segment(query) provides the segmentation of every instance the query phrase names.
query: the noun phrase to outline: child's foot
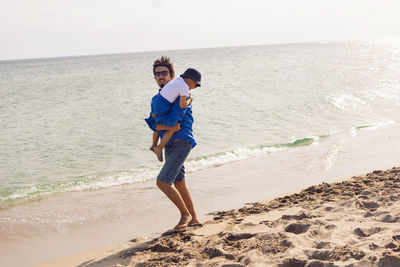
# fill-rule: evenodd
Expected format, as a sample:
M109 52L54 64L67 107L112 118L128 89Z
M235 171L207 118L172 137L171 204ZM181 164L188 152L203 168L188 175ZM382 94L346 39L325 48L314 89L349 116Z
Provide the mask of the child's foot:
M163 160L163 158L162 149L157 146L155 146L153 151L157 156L158 159L161 163Z

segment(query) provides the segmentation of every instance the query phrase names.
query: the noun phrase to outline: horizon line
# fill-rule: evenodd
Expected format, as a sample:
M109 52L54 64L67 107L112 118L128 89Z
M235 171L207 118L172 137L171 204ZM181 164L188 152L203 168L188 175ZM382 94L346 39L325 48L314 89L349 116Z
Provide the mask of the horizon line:
M22 61L45 60L57 59L76 58L84 57L101 56L113 55L134 54L146 53L163 52L175 51L190 50L199 50L208 49L225 48L248 47L257 46L276 45L280 45L303 44L323 42L330 42L353 41L358 41L356 40L338 40L324 41L311 41L301 42L279 43L271 43L257 44L235 45L220 46L210 47L201 47L187 48L167 49L163 50L163 49L158 50L158 49L151 50L137 51L117 52L88 54L74 55L57 56L41 57L34 57L18 58L4 59L0 59L0 63L11 62Z
M165 49L156 49L152 50L136 51L118 52L102 53L89 54L73 55L58 56L40 57L13 58L9 59L0 59L0 63L23 61L46 60L53 60L71 58L75 58L86 57L115 55L132 54L148 53L161 52L178 51L187 50L196 50L224 48L229 48L250 47L257 46L280 45L305 44L318 43L325 43L346 42L369 41L373 41L390 38L388 39L397 38L393 36L394 37L388 37L368 39L354 39L332 40L322 40L291 42L284 43L282 42L270 43L256 44L234 45L228 45L209 47L197 47L189 48Z

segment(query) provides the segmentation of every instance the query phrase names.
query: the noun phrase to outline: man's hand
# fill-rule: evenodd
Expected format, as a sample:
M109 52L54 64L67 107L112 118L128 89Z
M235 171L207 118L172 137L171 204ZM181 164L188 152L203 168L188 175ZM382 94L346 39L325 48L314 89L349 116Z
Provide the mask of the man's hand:
M175 132L179 131L181 128L180 127L180 123L177 123L174 127L173 126L171 130L173 130Z
M191 104L193 102L193 98L191 94L189 94L188 102L189 101L188 103Z

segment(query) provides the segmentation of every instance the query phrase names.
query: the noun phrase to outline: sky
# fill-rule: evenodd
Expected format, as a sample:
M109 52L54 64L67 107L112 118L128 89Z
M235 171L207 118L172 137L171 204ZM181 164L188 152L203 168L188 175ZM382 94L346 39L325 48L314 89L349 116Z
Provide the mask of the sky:
M366 40L389 37L400 37L400 0L238 0L0 0L0 60L70 56L164 50L234 46L344 40Z

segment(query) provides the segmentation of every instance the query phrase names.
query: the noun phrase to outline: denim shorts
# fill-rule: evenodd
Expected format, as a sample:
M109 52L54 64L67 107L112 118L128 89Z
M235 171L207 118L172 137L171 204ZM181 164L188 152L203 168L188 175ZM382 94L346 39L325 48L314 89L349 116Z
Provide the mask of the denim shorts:
M165 152L165 162L157 178L157 180L171 185L177 182L181 182L185 180L185 173L184 162L188 156L192 148L192 143L186 140L177 140L165 146L164 150Z

